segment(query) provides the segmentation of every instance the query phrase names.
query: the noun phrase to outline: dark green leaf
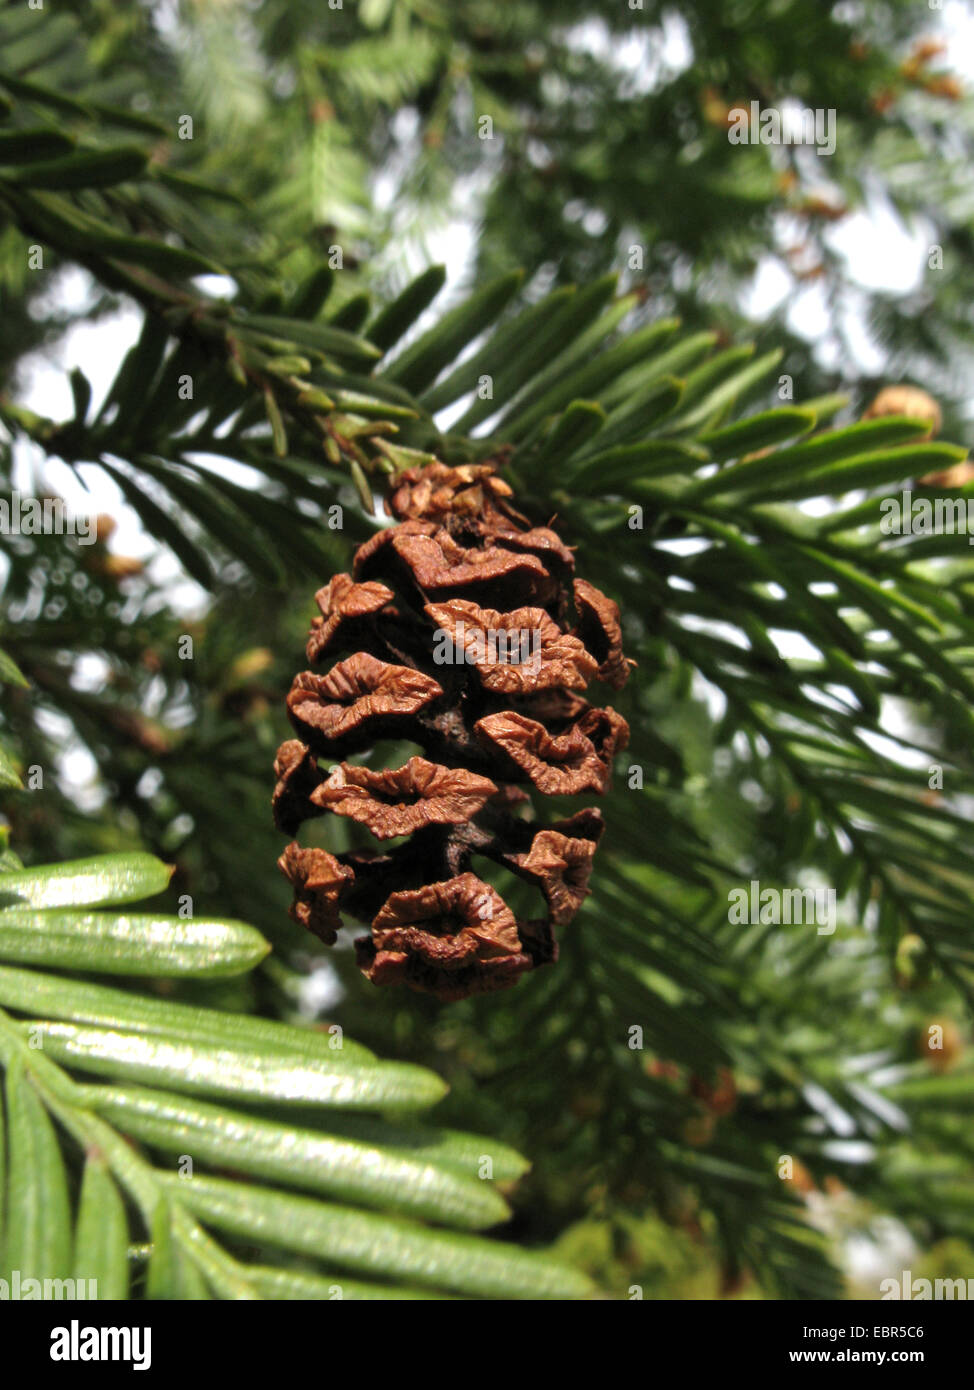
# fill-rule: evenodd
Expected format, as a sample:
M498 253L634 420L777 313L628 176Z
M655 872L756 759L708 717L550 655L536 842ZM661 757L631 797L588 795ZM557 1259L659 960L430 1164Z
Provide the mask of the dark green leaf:
M119 147L111 150L99 151L78 151L66 156L42 160L36 163L20 163L10 172L0 175L9 182L22 186L51 190L68 190L109 186L135 178L144 171L148 157L143 150Z
M91 1280L97 1285L97 1297L102 1300L120 1300L128 1297L128 1224L122 1199L103 1158L96 1154L89 1154L86 1160L79 1199L74 1248L74 1279L85 1281L90 1297Z
M7 1116L8 1162L7 1221L5 1259L7 1269L20 1271L21 1279L60 1280L71 1275L71 1225L66 1174L55 1129L19 1059L8 1065L5 1088Z

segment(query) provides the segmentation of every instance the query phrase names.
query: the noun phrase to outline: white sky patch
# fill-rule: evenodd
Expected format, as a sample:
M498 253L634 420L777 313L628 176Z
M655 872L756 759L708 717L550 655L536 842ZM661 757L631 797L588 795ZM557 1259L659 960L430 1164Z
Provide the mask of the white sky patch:
M944 33L949 36L950 44L949 59L950 67L962 76L974 77L974 11L967 0L945 0L942 12L942 28Z
M803 635L792 630L774 629L768 629L767 635L775 645L784 659L791 660L821 661L822 657L821 652Z
M70 681L71 688L81 693L97 693L102 690L110 671L109 663L97 653L85 653L76 658L71 670Z
M860 734L864 742L879 755L903 766L911 767L919 771L928 769L930 758L920 750L902 744L887 736L868 729L861 729ZM884 725L893 732L908 737L909 726L903 710L896 701L888 700L884 707Z
M859 1232L844 1238L844 1262L853 1278L864 1284L874 1285L878 1296L881 1279L888 1277L902 1278L902 1272L918 1254L918 1247L907 1227L893 1217L879 1216L871 1221L868 1232Z
M307 972L300 976L297 983L296 1001L299 1014L305 1019L314 1020L336 1007L344 997L346 992L339 976L329 961L314 960Z
M665 79L669 80L688 68L694 59L688 26L677 12L663 14L660 25L621 35L613 32L602 19L596 18L577 25L563 35L567 47L577 52L587 54L612 65L622 80L623 94L628 97L644 95L653 90Z
M929 249L934 239L933 228L922 221L909 229L888 201L871 197L865 209L855 210L833 226L825 236L829 246L843 257L848 275L867 290L909 294L920 288L926 268Z
M741 303L742 311L751 319L758 319L779 309L793 292L794 282L779 258L766 252L761 256L751 284L743 293Z

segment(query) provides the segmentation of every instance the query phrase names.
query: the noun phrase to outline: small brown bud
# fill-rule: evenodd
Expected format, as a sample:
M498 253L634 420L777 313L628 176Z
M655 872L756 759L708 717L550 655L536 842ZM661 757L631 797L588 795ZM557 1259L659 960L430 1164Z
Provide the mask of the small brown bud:
M917 438L930 439L939 432L941 425L941 412L938 404L931 395L923 389L907 385L886 386L879 392L862 416L863 421L888 416L904 416L929 421L929 429Z

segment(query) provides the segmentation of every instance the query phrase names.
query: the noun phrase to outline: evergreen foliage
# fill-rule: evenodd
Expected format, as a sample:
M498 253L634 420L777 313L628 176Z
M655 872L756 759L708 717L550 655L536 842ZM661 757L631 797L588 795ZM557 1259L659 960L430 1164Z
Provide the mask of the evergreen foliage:
M973 1066L959 1039L972 997L974 576L965 534L887 534L881 503L967 458L916 417L859 418L875 380L821 360L775 315L748 334L739 294L762 256L782 256L777 220L786 209L821 262L837 336L853 298L888 349L883 379L910 376L944 400L947 437L963 435L970 222L958 151L969 154L970 106L925 63L905 70L916 7L875 0L855 25L842 7L797 0L684 7L693 60L633 85L611 54L673 25L664 6L618 7L606 49L579 43L585 5L368 2L341 11L276 0L231 16L217 3L121 8L105 1L45 11L0 10L0 501L53 465L133 510L154 547L145 564L77 535L5 535L0 777L9 832L0 881L0 1060L3 1066L0 1265L45 1277L89 1276L123 1297L282 1297L589 1297L589 1268L612 1298L652 1275L645 1230L660 1220L695 1234L730 1292L744 1276L770 1297L830 1298L844 1289L837 1249L810 1218L822 1190L854 1193L860 1227L885 1212L907 1222L920 1244L971 1238ZM634 736L617 763L593 894L563 940L561 961L504 995L449 1005L376 993L339 952L335 1033L300 1025L300 1003L324 967L315 943L288 921L268 800L285 690L310 617L309 597L377 527L386 478L433 456L450 464L499 457L523 512L576 545L579 570L619 603L635 677L616 701ZM876 177L904 215L929 217L949 270L899 301L850 286L800 159L782 171L760 146L730 161L721 104L741 95L838 107L846 131L828 172L850 207ZM103 402L75 367L67 419L23 405L24 368L79 315L60 307L50 278L73 266L86 272L85 322L134 303L142 325ZM447 214L465 177L487 186L473 287L448 286L442 266L410 274L401 251ZM728 895L750 884L835 888L836 931L732 919ZM937 1020L956 1044L940 1059L917 1047ZM501 135L496 153L474 133L482 109ZM194 613L173 600L173 575L193 581ZM394 205L382 205L375 170L396 170ZM625 265L633 241L651 249L638 276ZM95 770L81 796L65 759ZM969 504L972 483L943 494Z

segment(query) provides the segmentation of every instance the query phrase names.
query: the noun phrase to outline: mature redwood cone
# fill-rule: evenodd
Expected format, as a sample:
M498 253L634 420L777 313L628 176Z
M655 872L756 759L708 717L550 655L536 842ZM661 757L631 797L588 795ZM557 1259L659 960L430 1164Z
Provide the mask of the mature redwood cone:
M403 983L447 1001L512 985L523 973L558 957L553 928L569 924L585 898L603 819L589 808L551 824L522 818L533 789L542 796L605 791L615 753L628 743L628 725L613 709L592 707L581 695L593 677L621 689L631 668L622 651L618 606L584 580L573 580L574 556L552 529L531 526L509 503L510 491L491 465L433 465L401 473L387 507L399 523L377 533L354 554L353 573L336 575L315 596L322 615L314 620L306 650L309 665L332 665L322 674L308 670L295 677L286 705L297 735L278 749L273 803L277 827L292 837L305 819L326 814L348 817L367 827L378 842L410 836L391 848L338 854L290 843L278 864L295 889L292 917L331 945L346 914L371 924L371 934L355 941L359 965L374 984ZM475 857L491 860L538 887L548 910L539 920L517 920L498 893L470 868ZM346 760L385 739L409 739L424 750L399 768L374 770Z

